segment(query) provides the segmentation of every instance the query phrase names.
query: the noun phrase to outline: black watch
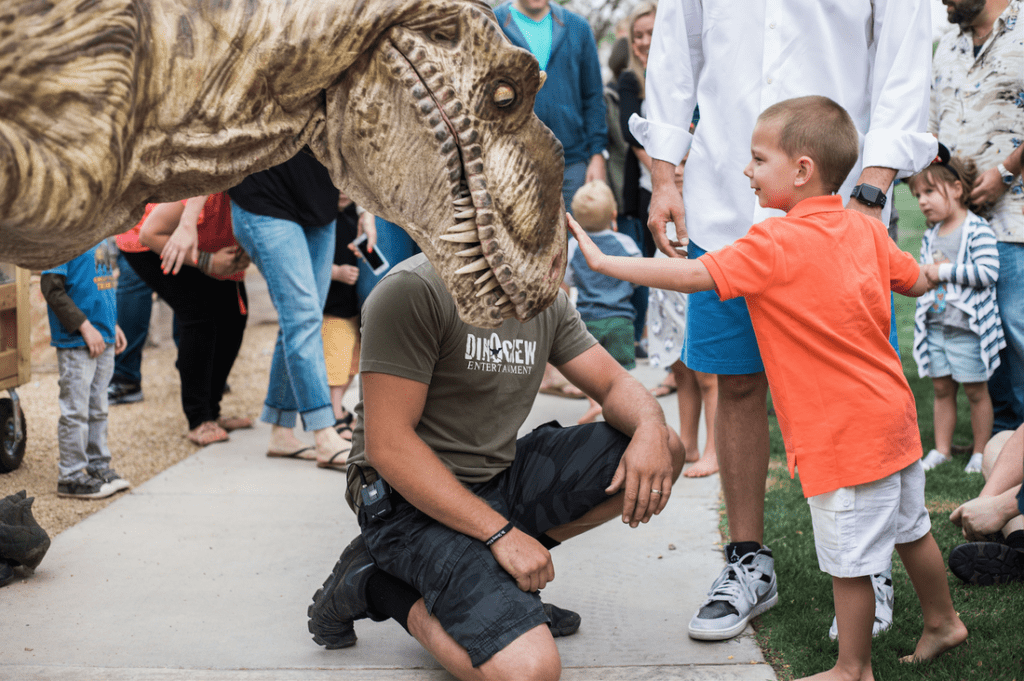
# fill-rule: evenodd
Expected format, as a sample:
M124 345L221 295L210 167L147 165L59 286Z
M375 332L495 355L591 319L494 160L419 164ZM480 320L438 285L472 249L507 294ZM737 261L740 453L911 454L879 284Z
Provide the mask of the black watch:
M854 187L851 193L851 198L856 199L865 204L872 207L884 208L886 201L886 193L874 186L866 184L861 184Z

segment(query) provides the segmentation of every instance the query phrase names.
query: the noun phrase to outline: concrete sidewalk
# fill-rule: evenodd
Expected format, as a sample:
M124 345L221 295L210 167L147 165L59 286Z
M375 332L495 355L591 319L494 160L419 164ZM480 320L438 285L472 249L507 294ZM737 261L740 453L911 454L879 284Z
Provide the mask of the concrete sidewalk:
M359 644L347 650L327 651L313 643L307 629L306 607L358 527L342 498L344 474L316 468L313 462L269 459L264 455L269 429L263 424L250 431L235 431L230 442L210 446L122 496L119 500L56 537L36 575L0 589L0 679L153 680L233 681L237 679L430 681L451 678L395 623L356 622ZM583 625L576 635L558 641L567 680L718 679L748 681L774 679L749 630L729 643L702 643L687 638L687 622L723 565L718 528L719 481L714 477L699 480L679 479L665 513L635 531L614 521L553 550L557 578L544 592L546 600L582 613ZM571 424L586 410L586 402L540 395L522 433L553 418ZM663 373L643 365L633 372L647 385L656 385ZM671 424L678 424L674 395L661 400Z

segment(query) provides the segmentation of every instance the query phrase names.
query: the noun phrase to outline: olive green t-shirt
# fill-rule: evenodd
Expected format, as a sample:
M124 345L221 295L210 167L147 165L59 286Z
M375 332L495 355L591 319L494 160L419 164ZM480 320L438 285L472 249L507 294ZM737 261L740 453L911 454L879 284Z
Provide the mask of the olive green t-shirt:
M418 254L395 267L375 288L362 308L361 373L380 372L428 384L426 403L416 431L460 481L469 484L487 481L512 464L518 430L529 414L543 378L546 362L562 365L597 343L562 290L553 304L526 324L511 318L496 329L477 328L463 323L447 290L426 257ZM365 407L360 393L357 425L348 462L359 464L365 462L362 422Z

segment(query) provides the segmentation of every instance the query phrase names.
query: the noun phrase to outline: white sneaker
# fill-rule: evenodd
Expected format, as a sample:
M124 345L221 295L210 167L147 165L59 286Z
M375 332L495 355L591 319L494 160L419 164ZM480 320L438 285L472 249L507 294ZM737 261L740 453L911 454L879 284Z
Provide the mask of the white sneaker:
M778 599L773 557L770 549L763 547L757 551L740 556L732 556L709 592L705 601L690 621L688 632L691 638L702 640L724 640L734 637L743 631L750 619L762 613L775 605Z
M982 472L983 453L978 452L974 453L963 470L968 473L978 473Z
M926 472L927 471L932 469L939 465L947 462L951 460L937 450L933 448L928 454L921 459L922 466Z
M870 576L875 598L875 615L872 630L872 636L875 637L892 627L894 607L894 589L891 577L891 568L881 573ZM827 636L832 640L836 640L838 635L838 628L835 616Z

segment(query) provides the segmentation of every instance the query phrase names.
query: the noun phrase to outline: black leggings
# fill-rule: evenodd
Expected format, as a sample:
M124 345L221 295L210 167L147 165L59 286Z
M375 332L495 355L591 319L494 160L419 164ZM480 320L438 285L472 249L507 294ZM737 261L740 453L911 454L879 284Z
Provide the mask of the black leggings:
M175 311L180 328L177 367L180 376L182 405L190 430L207 421L216 420L220 415L220 403L228 376L239 351L247 319L240 309L240 298L247 307L247 298L244 282L224 281L206 276L196 268L183 266L177 275L163 275L160 258L155 252L123 253L133 270Z

